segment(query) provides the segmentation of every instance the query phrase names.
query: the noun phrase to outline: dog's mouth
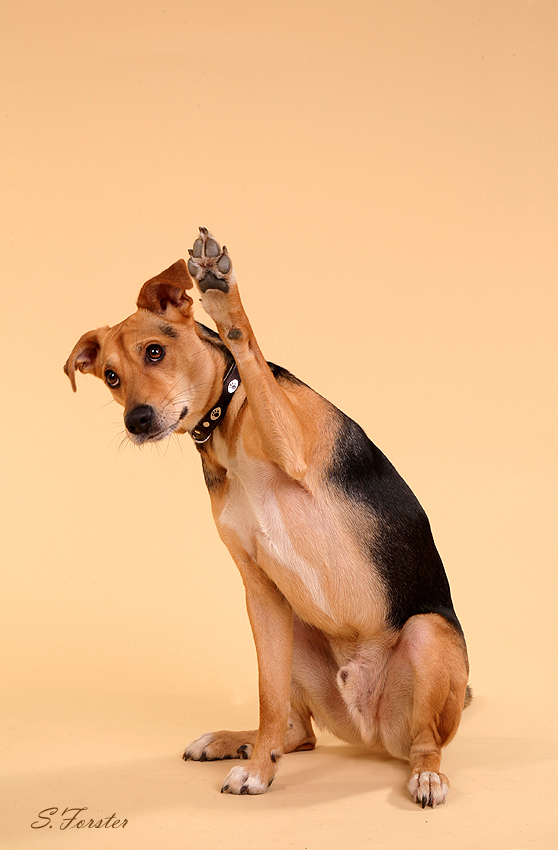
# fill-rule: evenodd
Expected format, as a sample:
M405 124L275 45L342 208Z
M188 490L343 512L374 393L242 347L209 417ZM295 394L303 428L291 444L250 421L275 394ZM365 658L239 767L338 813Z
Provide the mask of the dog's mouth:
M136 445L143 445L149 442L156 442L162 440L173 434L177 427L178 423L160 430L149 433L135 434L131 433L127 430L126 432L129 439Z
M177 431L182 434L183 430L181 423L188 413L188 407L186 404L183 408L177 420L167 425L162 426L158 421L154 411L151 409L138 419L137 413L133 421L127 416L125 417L126 433L131 442L137 445L142 445L148 442L156 442L165 439Z

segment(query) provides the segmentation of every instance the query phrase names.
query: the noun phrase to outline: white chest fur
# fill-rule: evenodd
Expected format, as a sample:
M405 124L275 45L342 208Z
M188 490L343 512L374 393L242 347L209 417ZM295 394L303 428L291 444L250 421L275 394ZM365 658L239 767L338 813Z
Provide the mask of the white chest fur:
M294 588L298 599L306 597L311 606L328 615L329 611L324 571L325 563L320 554L320 534L316 540L317 525L312 497L274 465L264 460L249 458L240 446L228 470L229 489L227 503L220 515L219 525L232 530L248 556L260 565L288 598ZM311 525L314 533L308 535Z

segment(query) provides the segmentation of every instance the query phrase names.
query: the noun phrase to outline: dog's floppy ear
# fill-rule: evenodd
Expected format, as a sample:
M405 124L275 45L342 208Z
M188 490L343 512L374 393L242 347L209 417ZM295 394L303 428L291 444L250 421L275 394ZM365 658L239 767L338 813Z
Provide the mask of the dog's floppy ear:
M191 317L193 310L193 299L186 295L185 290L193 288L193 283L184 260L180 259L167 269L155 277L147 281L143 286L138 297L137 304L138 308L145 309L165 317L169 320L178 322Z
M64 367L64 371L70 380L74 393L77 389L75 377L75 373L78 369L83 373L87 373L91 372L97 375L98 363L98 357L101 345L101 340L109 329L108 327L85 333L76 344Z

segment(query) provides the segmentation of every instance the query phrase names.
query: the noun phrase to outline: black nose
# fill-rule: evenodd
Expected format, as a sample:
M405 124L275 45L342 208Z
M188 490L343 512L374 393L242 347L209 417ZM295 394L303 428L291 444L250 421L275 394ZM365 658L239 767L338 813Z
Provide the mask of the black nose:
M139 405L125 415L124 419L127 430L132 434L145 434L149 432L151 427L153 416L153 408L148 405Z

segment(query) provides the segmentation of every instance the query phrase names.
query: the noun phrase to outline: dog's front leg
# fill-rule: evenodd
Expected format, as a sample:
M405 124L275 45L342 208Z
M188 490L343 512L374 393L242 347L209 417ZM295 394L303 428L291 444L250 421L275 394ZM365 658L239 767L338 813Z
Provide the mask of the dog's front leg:
M200 228L200 236L194 244L187 267L200 288L202 306L215 322L221 337L235 358L263 449L268 459L277 464L293 479L302 480L307 468L306 457L308 436L301 424L301 417L286 394L276 381L260 349L240 299L234 270L226 248L221 249L217 242L205 228Z
M226 778L221 789L223 793L240 794L263 794L271 784L283 752L284 740L289 718L293 631L293 616L291 607L283 595L259 568L251 561L237 562L245 583L247 608L255 642L258 663L260 720L254 748L250 760L232 769Z

